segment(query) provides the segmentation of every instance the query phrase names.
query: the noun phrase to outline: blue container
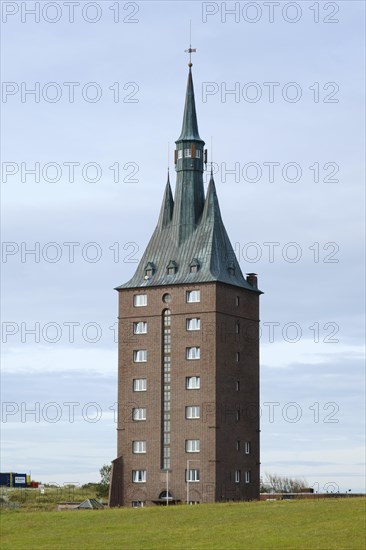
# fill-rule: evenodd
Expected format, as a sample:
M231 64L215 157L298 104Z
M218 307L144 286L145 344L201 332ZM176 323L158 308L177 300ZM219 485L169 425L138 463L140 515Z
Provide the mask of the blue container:
M10 473L0 473L0 486L10 487L11 475Z
M12 473L0 473L0 486L12 487L17 488L23 488L27 487L27 475L22 473L16 473L10 472Z
M15 488L26 488L27 486L27 477L25 473L12 473L13 479L12 478L13 486Z

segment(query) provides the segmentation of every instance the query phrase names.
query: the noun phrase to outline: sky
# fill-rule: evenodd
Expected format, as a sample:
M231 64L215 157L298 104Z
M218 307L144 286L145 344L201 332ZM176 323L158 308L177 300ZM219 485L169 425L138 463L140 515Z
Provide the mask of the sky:
M191 20L193 73L200 134L207 144L224 222L244 273L257 272L261 291L261 472L304 478L316 491L365 491L364 296L364 2L295 2L82 2L74 2L2 2L2 124L2 278L1 471L24 472L45 483L83 483L99 480L99 468L116 457L117 347L117 286L131 278L157 221L169 165L173 188L175 183L173 152L181 127L186 82Z

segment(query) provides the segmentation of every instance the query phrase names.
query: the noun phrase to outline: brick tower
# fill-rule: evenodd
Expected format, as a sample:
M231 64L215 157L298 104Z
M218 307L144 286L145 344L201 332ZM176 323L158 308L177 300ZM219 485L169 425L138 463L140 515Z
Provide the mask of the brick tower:
M175 158L176 180L174 201L168 177L157 226L132 279L117 288L119 296L118 435L117 458L113 461L110 500L110 506L141 506L158 504L199 503L233 500L251 500L259 497L259 295L255 273L243 276L224 226L212 174L205 197L203 181L204 164L207 157L203 140L199 137L191 67L190 63L181 135L176 142Z

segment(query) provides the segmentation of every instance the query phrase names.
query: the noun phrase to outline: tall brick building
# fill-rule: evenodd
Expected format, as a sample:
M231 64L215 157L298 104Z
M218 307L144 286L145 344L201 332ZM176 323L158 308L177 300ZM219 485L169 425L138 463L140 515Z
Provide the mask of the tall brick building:
M224 226L212 175L205 196L203 181L204 166L207 156L198 128L191 68L190 63L181 135L177 140L175 155L176 181L174 201L168 177L157 226L132 279L117 288L119 295L118 443L117 459L113 460L110 505L140 506L157 504L192 503L254 499L259 497L259 294L255 273L244 278Z

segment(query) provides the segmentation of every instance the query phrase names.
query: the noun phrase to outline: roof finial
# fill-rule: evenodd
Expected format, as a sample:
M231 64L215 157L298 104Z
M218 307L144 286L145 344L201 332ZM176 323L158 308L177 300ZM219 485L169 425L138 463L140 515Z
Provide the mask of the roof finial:
M191 54L196 52L196 48L192 48L191 41L191 19L190 22L190 46L188 50L185 50L186 53L189 53L189 62L188 66L191 68L193 64L192 63Z
M213 179L213 136L211 136L211 152L210 150L211 164L210 179Z

